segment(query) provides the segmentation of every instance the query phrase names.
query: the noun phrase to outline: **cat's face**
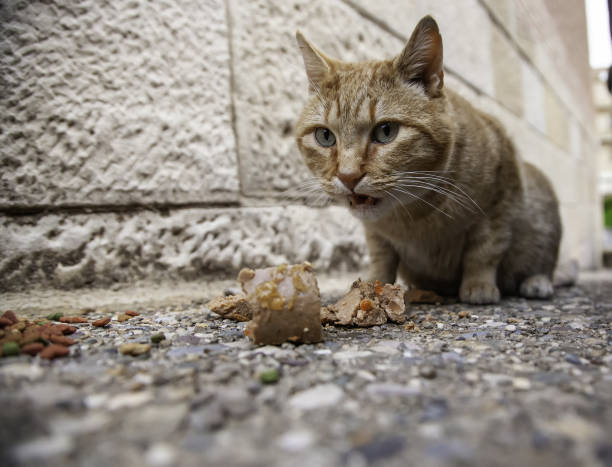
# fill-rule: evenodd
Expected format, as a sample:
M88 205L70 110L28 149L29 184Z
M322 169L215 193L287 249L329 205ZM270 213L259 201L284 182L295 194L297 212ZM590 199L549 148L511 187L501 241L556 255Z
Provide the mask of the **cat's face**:
M405 50L394 60L350 64L332 60L312 47L298 33L298 41L302 50L310 85L310 95L298 122L296 134L297 144L310 170L319 180L322 187L331 197L345 202L356 216L368 220L375 220L420 198L427 190L426 183L432 183L431 175L445 167L450 141L449 123L445 119L446 100L442 90L441 41L433 20L422 26L423 19L417 28ZM438 44L440 50L430 50Z

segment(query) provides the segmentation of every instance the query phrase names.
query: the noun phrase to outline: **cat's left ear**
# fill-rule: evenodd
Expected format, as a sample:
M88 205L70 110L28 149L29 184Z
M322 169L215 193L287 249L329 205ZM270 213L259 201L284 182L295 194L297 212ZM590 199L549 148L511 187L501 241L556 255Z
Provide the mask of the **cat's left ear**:
M407 45L399 56L395 59L394 64L401 76L407 81L422 84L429 95L433 97L439 95L443 86L444 75L443 68L443 54L442 39L436 21L429 15L421 19L412 34Z
M322 82L325 78L333 69L333 60L324 54L307 41L300 31L296 31L296 38L302 54L307 75L309 82L309 87L311 92L319 89Z

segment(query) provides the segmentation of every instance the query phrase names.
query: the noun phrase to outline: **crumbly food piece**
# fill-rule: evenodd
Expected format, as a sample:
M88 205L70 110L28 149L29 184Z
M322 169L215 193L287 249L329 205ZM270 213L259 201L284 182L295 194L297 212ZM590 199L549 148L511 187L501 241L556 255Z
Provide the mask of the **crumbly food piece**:
M253 314L252 319L247 325L246 334L255 344L280 344L287 341L298 343L314 343L322 341L322 333L320 313L321 308L319 291L317 281L310 263L305 262L301 264L280 266L256 270L248 269L241 270L238 277L248 301L252 307Z
M389 321L402 324L406 321L404 296L405 290L403 286L388 284L382 285L379 281L373 282L364 282L359 279L353 283L349 292L336 303L325 307L321 311L321 319L324 324L365 327L383 324Z
M249 321L253 316L253 308L244 294L237 294L239 295L226 296L222 296L215 298L209 302L206 305L211 311L225 318L233 319L239 321Z

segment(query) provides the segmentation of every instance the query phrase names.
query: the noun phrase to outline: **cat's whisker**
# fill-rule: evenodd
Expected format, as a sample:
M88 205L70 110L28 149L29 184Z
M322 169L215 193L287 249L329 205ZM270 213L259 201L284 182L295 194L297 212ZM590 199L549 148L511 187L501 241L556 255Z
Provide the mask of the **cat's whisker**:
M408 209L402 201L390 191L388 190L384 190L384 193L394 198L399 204L406 213L412 222L414 221L414 220L411 214ZM399 217L396 212L396 215L399 219Z
M402 185L401 183L400 186L406 186L413 187L418 186L425 189L435 192L455 202L467 210L471 212L475 212L476 211L473 206L469 202L470 200L460 193L455 192L444 187L416 179L408 184Z
M454 217L450 215L450 214L431 203L409 191L396 187L392 188L392 190L394 190L410 196L419 200L424 203L451 219ZM414 187L421 188L423 187L415 186Z
M438 181L449 185L460 193L465 198L472 204L484 215L484 211L473 198L465 192L465 190L451 179L435 174L436 171L412 171L410 172L398 172L396 173L401 174L401 178L405 178L407 176L406 180L411 181L414 179L421 179L433 181ZM452 171L440 171L440 173L452 173ZM411 177L412 173L413 174L419 175L415 177ZM420 176L421 174L428 174L424 176Z
M419 176L415 177L406 176L406 174L415 173L420 173L418 172L403 172L404 176L396 180L399 181L403 181L412 182L424 180L426 181L437 182L448 185L458 191L452 192L457 196L462 197L465 201L470 203L479 211L484 215L484 211L461 187L450 179L436 175ZM449 191L451 191L447 187L439 187Z

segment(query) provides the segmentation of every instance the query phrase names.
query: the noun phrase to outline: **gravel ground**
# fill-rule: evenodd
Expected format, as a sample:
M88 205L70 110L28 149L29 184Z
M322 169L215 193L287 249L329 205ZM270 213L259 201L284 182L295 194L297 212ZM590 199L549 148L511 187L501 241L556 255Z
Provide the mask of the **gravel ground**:
M612 279L610 275L558 291L553 301L506 299L498 306L469 306L458 304L412 306L407 312L415 327L389 324L361 330L327 326L323 344L254 347L244 335L245 324L219 319L204 307L210 295L153 305L123 292L124 303L76 309L90 321L112 315L111 325L101 329L78 323L70 356L50 362L26 356L0 358L0 465L175 466L408 466L468 465L476 466L535 465L542 466L612 465L612 325ZM42 316L45 301L38 296L37 306L27 309L28 295L4 297L2 311L9 305L22 317ZM162 332L166 338L138 357L121 354L117 349L124 343L151 343L151 336ZM141 314L121 323L115 319L124 306ZM333 300L334 293L326 291L325 301Z

